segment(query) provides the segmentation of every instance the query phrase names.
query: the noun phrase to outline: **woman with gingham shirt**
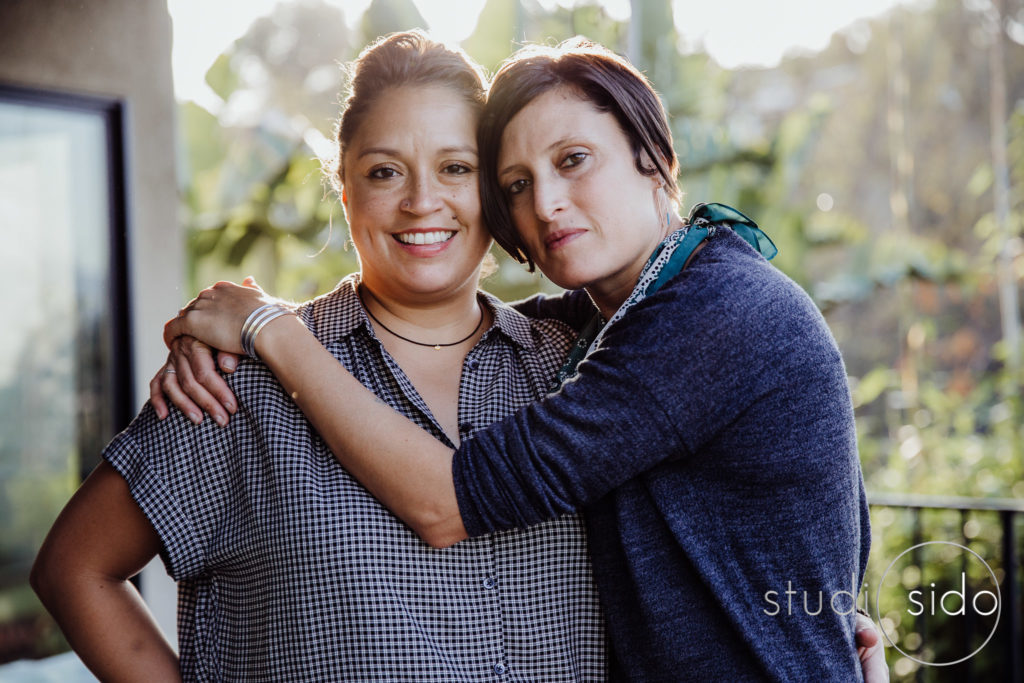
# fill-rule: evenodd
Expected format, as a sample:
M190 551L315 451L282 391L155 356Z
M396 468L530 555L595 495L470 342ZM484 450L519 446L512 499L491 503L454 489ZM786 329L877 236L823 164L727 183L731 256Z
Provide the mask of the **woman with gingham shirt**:
M264 364L247 360L229 378L239 412L226 427L152 403L105 449L103 462L75 495L50 532L33 569L33 585L86 665L103 680L518 681L592 681L607 675L604 635L580 520L570 515L530 530L488 535L446 550L433 550L379 503L341 467ZM483 78L465 57L415 33L394 35L370 47L358 58L339 131L338 181L362 272L346 278L334 291L297 307L296 314L337 359L388 405L451 448L473 432L543 395L570 342L570 330L559 322L527 319L476 288L490 239L482 224L477 187L476 123L484 100ZM179 662L127 580L158 552L179 587Z

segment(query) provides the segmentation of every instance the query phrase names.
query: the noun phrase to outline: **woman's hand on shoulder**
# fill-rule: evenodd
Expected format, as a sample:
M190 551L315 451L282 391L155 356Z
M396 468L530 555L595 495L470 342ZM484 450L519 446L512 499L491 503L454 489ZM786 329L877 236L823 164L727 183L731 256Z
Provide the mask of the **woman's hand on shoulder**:
M205 289L179 312L178 316L167 322L164 329L164 339L169 348L176 337L189 335L216 349L236 354L244 353L241 344L241 330L250 313L264 304L279 303L270 297L258 286L253 278L249 277L244 280L242 285L225 281L219 282Z
M232 353L216 350L191 336L179 336L171 341L167 363L157 372L150 382L150 401L159 419L165 419L169 413L168 400L197 425L202 421L204 412L211 416L218 425L225 426L237 409L237 403L234 395L222 375L217 370L218 366L224 373L232 373L237 366L238 356Z
M150 401L159 419L165 419L169 413L168 399L196 425L202 421L204 411L223 427L238 408L235 397L217 368L229 373L235 370L241 352L241 329L251 312L264 304L273 302L252 278L248 277L241 285L223 280L204 290L164 326L164 339L170 351L167 362L150 381Z

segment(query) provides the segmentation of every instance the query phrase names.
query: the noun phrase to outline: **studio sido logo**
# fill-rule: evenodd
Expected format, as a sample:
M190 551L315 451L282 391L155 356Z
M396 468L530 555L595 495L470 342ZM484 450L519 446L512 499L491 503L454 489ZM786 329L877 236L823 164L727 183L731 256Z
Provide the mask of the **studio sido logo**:
M960 663L974 656L986 645L995 633L1001 610L1001 595L996 575L980 555L965 546L945 541L929 541L908 548L895 558L882 576L876 593L875 614L884 635L891 645L909 659L927 666L948 666Z

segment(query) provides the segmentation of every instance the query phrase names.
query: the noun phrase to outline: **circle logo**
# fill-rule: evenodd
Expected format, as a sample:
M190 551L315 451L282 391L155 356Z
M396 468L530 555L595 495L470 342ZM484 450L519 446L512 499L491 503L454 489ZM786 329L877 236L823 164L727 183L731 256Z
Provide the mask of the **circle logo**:
M1001 612L1001 596L996 574L977 552L956 543L941 541L929 541L910 547L895 558L880 579L876 594L875 611L882 632L891 645L907 658L927 666L951 666L970 659L986 645L995 633Z

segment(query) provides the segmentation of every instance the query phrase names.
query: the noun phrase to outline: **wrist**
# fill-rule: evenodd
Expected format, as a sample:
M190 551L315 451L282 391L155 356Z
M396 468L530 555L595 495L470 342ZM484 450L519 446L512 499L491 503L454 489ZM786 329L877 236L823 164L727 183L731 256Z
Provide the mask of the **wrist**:
M296 315L293 310L277 303L269 303L258 307L249 314L242 326L240 334L240 346L245 354L255 358L259 357L256 347L256 340L264 329L272 322L282 317Z
M307 334L308 330L295 313L291 312L277 317L265 324L260 332L255 338L253 348L257 357L267 362L279 356L281 349L290 345L294 345L298 335Z

